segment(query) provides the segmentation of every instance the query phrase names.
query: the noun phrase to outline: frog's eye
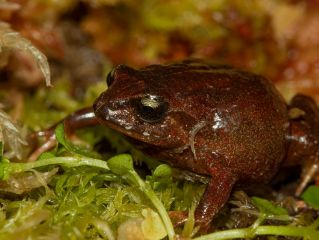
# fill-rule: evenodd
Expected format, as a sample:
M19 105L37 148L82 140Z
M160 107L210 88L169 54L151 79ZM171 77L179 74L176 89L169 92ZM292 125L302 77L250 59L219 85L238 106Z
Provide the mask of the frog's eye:
M160 97L152 95L147 95L142 98L138 100L136 108L137 113L139 118L144 121L147 122L151 123L159 121L164 117L168 107L168 104L161 99Z
M107 76L106 82L108 87L112 86L111 85L114 81L114 75L115 69L113 69Z

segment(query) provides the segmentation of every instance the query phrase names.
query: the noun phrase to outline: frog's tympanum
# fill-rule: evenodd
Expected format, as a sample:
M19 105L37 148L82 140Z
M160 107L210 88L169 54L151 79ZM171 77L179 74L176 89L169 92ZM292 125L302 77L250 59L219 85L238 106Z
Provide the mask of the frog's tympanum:
M137 70L124 65L117 66L107 77L107 83L109 87L95 102L93 108L98 122L122 133L138 142L138 146L146 153L177 168L188 170L198 174L210 176L210 181L196 209L195 215L197 223L204 228L208 226L211 221L228 199L234 185L244 185L269 182L276 173L280 166L300 163L303 159L310 160L317 164L316 159L318 155L318 108L311 98L301 95L296 95L288 106L270 82L262 76L223 65L210 65L195 61L186 61L169 65L152 65Z

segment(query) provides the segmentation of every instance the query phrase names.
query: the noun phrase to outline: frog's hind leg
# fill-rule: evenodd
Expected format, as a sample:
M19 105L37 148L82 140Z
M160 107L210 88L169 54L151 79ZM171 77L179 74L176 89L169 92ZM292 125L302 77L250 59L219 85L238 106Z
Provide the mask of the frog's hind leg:
M31 145L38 145L37 141L39 137L45 137L45 142L40 146L35 148L29 157L29 161L35 161L42 153L51 149L56 145L55 133L55 129L58 124L63 123L65 130L66 134L71 134L77 129L97 125L98 123L97 119L91 107L88 108L84 108L77 111L69 115L56 124L49 128L43 131L39 131L34 133L29 136L29 142L34 143Z
M290 163L301 164L303 165L302 172L301 181L299 185L296 190L295 194L299 196L311 180L317 175L319 167L319 109L317 105L313 99L309 97L302 95L296 95L292 100L290 104L291 126L290 147L288 153L288 160Z

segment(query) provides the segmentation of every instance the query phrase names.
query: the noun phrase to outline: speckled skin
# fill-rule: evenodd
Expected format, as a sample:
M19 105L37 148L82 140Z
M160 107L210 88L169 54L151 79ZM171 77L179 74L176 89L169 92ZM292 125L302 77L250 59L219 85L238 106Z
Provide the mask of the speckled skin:
M114 82L96 101L94 105L94 111L100 122L144 143L145 150L151 155L169 163L174 167L183 168L201 174L211 175L211 168L221 168L231 172L239 182L267 182L275 173L286 152L286 138L289 128L287 106L280 95L266 79L260 76L225 66L212 66L193 63L183 63L163 66L155 65L137 70L121 65L115 69ZM168 103L169 107L165 117L162 121L155 123L148 123L141 120L136 116L133 100L140 98L147 94L160 96ZM190 147L190 132L200 121L203 125L194 138L196 155L195 159Z
M94 103L94 112L99 122L124 134L138 142L138 146L146 153L175 167L192 171L196 173L211 176L211 180L195 212L196 221L200 224L203 229L207 228L212 219L228 199L234 184L244 185L255 183L266 183L274 176L282 163L296 163L307 157L316 155L318 147L317 135L312 134L312 130L318 121L310 120L319 117L316 105L311 99L300 95L293 99L291 106L287 105L271 83L261 76L222 65L210 65L196 61L185 61L169 65L153 65L137 70L124 65L120 65L114 69L113 83L109 87ZM149 123L141 120L136 113L136 102L147 94L161 97L168 107L164 116L159 122ZM290 108L299 108L303 114L290 120L288 113Z

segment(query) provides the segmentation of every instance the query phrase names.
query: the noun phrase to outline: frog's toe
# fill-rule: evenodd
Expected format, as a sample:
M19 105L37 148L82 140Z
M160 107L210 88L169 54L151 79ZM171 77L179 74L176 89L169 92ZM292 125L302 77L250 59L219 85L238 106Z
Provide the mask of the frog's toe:
M45 142L45 143L40 146L33 151L30 155L28 159L29 163L30 162L36 161L41 154L45 152L50 150L56 146L57 142L55 136L55 134L52 134Z
M178 227L185 223L188 219L188 212L186 211L171 211L170 210L169 215L174 225L174 227Z
M319 159L315 159L307 161L305 165L303 167L301 179L301 181L296 189L295 194L296 196L300 196L301 194L309 183L314 179L316 180L316 183L318 186L319 182Z

